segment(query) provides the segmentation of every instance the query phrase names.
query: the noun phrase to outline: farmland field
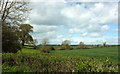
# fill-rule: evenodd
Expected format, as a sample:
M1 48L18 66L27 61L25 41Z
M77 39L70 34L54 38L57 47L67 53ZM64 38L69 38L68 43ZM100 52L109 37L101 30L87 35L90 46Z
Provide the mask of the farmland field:
M102 48L98 48L86 49L82 49L84 50L80 49L68 50L64 50L60 51L62 50L52 51L53 55L54 54L69 55L74 56L80 56L89 57L93 57L99 59L105 59L105 57L109 57L111 61L116 62L118 61L118 47L106 47Z
M110 59L110 61L115 62L117 63L118 61L118 47L117 46L111 47L96 48L86 49L76 49L76 47L74 46L72 47L75 49L71 50L59 50L51 51L50 55L51 54L58 54L62 55L75 56L77 56L90 57L95 58L101 60L103 60L107 57L111 58ZM22 50L25 54L25 52L28 53L40 53L40 50L36 50L29 47L25 48L22 49ZM58 48L61 46L54 46L54 48Z

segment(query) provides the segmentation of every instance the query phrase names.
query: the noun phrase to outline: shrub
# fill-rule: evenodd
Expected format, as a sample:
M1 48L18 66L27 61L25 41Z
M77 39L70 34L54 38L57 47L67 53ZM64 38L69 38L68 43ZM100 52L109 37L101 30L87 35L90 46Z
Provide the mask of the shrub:
M73 50L73 48L70 48L70 50Z
M35 48L40 50L41 48L37 46L37 47Z
M33 49L37 49L37 46L35 45L34 44Z
M46 53L50 53L50 49L44 46L43 46L40 48L41 52Z
M80 49L85 49L86 47L83 42L80 42L77 48Z
M50 46L49 48L50 50L54 50L56 49L52 46Z
M98 47L100 47L99 43L97 46Z
M61 50L63 50L67 49L72 50L71 46L70 45L70 41L68 40L66 40L62 42L61 46Z
M66 50L64 49L72 50L74 48L71 48L71 46L67 44L62 44L61 46L61 50Z
M108 57L107 57L105 61L100 61L94 58L83 57L77 56L70 56L50 54L37 54L21 53L17 54L9 53L3 53L2 56L3 56L2 59L2 71L5 72L54 72L52 71L57 72L118 72L118 65L116 65L110 62Z
M63 48L58 48L58 50L66 50Z

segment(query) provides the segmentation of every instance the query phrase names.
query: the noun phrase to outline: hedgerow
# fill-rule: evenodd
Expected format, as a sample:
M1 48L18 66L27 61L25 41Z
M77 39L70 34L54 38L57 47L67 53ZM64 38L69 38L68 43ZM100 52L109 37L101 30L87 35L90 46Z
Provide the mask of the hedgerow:
M75 56L68 56L58 55L46 53L36 54L38 53L3 53L2 56L2 71L5 72L118 72L118 65L116 64L114 64L108 60L110 59L108 58L102 62L94 58L85 57Z

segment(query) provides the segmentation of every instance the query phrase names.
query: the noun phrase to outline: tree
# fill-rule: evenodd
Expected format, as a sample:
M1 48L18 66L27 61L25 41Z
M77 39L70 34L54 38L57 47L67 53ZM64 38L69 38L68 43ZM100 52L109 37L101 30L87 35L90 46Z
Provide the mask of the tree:
M33 39L31 35L28 33L33 32L33 27L31 25L27 24L21 24L19 28L19 32L20 40L22 41L22 45L23 47L25 43L28 44L32 44Z
M32 44L35 45L38 43L37 39L33 39Z
M2 52L11 52L16 53L17 51L21 49L21 44L20 46L19 38L15 32L9 27L5 26L1 27L4 29L6 29L2 31L3 35L1 36L3 37L2 42Z
M103 46L106 47L106 42L103 42Z
M82 49L82 48L86 47L85 46L83 42L80 42L78 46L78 48Z
M28 6L29 2L24 0L18 0L20 1L16 0L0 0L0 10L1 20L2 24L5 22L9 24L19 25L19 24L29 18L28 17L27 15L30 10L31 10Z
M84 45L84 43L82 42L80 42L79 45Z
M20 45L20 41L18 35L17 37L18 33L18 28L20 24L28 18L28 17L27 15L30 10L31 10L28 6L29 2L27 2L23 0L18 0L20 1L16 0L0 0L0 17L1 15L0 20L0 24L2 24L2 32L3 30L2 35L2 47L3 51L7 52L11 51L10 52L14 51L12 52L17 51L15 50L19 48L17 47L20 47L19 43Z
M45 46L49 43L49 40L47 38L43 38L45 39L42 39L42 45Z
M70 41L68 40L64 40L66 41L63 41L61 46L62 46L63 49L71 49L70 45Z
M68 40L66 40L61 43L64 45L70 45L70 41Z
M43 45L40 50L42 50L40 51L45 53L47 53L45 52L50 53L50 49L45 46L49 43L49 40L47 38L43 38L45 39L42 39L42 45Z

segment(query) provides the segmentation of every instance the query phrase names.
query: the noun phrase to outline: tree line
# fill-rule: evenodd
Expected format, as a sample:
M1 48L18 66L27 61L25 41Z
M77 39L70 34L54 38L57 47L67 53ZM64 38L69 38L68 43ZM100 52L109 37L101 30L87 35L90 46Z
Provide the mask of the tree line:
M33 43L33 39L31 35L28 33L33 32L33 27L29 24L22 23L24 22L26 22L24 21L28 19L28 14L31 10L31 8L27 5L30 3L24 0L0 0L0 13L1 17L0 18L0 22L2 26L1 25L2 29L2 52L14 52L14 53L21 49L23 47L25 43L30 44L28 43Z

